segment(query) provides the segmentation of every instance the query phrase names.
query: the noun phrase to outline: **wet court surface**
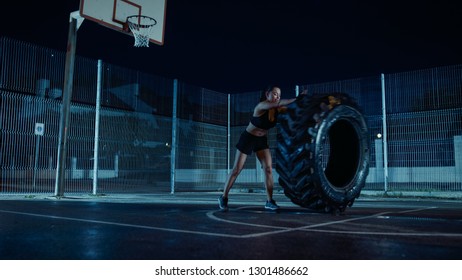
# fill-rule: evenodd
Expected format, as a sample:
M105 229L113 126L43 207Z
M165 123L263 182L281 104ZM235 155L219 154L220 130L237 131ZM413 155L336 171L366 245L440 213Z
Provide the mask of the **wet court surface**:
M281 195L275 196L282 209L276 213L263 209L264 194L231 194L230 199L230 212L220 212L217 208L218 193L182 193L184 194L140 195L134 198L114 195L102 198L68 198L0 199L0 259L20 260L25 259L72 259L137 260L210 259L214 260L231 259L239 260L270 259L361 260L365 259L382 260L426 260L462 259L462 202L446 200L360 199L342 215L334 215L316 212L296 206Z

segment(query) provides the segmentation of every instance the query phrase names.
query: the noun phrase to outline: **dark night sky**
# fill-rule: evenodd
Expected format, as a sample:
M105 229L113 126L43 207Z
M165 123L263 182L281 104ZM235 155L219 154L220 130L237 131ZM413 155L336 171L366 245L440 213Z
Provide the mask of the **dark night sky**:
M389 0L373 1L286 0L282 1L225 0L167 0L167 10L165 32L165 42L163 46L152 45L148 48L133 48L133 38L86 20L78 30L77 55L97 59L113 64L180 80L210 89L231 93L257 90L268 84L278 84L284 86L332 81L413 70L446 65L462 64L461 50L462 10L456 1L441 0L437 1L399 1ZM1 35L64 51L67 43L69 13L79 9L79 0L63 0L44 5L45 1L22 2L12 0L1 4Z

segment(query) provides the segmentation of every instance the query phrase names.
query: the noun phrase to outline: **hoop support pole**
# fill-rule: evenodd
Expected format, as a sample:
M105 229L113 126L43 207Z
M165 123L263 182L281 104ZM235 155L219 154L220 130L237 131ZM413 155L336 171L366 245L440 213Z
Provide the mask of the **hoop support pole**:
M55 186L55 191L54 195L59 198L64 196L65 163L66 159L67 144L67 140L69 129L70 105L72 96L73 78L74 73L75 55L78 25L78 19L72 16L75 12L71 14L70 19L67 48L65 70L63 97L60 120L58 145L57 162Z
M73 19L76 19L77 21L76 30L78 30L83 22L85 18L82 17L80 13L80 11L75 11L70 13L69 22L71 23Z

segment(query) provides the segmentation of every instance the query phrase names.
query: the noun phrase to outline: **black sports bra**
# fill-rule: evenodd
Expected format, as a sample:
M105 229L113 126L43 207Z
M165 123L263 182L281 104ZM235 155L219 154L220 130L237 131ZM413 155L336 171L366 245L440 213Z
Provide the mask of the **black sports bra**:
M256 127L262 129L268 130L276 126L277 120L278 111L277 110L273 110L275 111L274 118L273 122L269 120L269 110L266 110L264 114L258 117L252 116L250 122L251 123Z

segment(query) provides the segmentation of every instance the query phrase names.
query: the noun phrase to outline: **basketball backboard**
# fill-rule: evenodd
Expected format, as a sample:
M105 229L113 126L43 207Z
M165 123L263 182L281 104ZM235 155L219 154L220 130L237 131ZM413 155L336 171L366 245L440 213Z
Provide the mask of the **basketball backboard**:
M121 32L132 35L127 25L127 17L132 16L147 16L155 19L157 23L152 29L149 41L159 45L163 45L164 39L164 29L166 10L166 0L85 0L80 0L80 15L84 18L98 23L102 25Z

